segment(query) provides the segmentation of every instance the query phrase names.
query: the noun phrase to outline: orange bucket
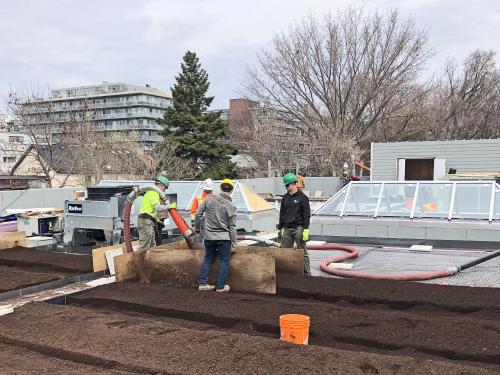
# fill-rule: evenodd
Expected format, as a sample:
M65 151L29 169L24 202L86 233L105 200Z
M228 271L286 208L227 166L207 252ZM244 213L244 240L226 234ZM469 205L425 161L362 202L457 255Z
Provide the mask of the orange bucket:
M280 316L279 320L280 326L280 339L284 341L296 344L303 345L308 345L309 331L310 324L310 320L309 316L298 314L286 314Z

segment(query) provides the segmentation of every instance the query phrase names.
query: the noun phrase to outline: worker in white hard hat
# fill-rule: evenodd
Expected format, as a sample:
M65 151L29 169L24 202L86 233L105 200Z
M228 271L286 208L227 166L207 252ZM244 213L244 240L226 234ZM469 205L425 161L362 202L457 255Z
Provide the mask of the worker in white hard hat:
M202 202L204 202L208 196L212 194L214 189L214 183L212 179L208 178L203 183L203 189L202 193L196 196L192 204L190 212L191 220L194 221L196 213L198 209Z
M194 222L197 210L206 199L213 194L214 187L214 183L212 179L208 178L203 183L203 189L202 193L196 196L193 202L191 207L190 214L193 228L194 226ZM196 242L203 243L203 230L197 236ZM203 221L202 224L203 227Z

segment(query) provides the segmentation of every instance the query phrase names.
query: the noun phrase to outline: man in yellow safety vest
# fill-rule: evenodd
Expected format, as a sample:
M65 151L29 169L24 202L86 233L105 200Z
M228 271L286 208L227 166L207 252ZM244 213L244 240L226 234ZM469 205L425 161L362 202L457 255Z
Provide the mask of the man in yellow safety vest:
M158 219L158 212L166 211L172 208L176 208L177 206L175 202L164 204L161 203L160 198L160 193L152 189L148 191L142 196L142 200L137 221L137 225L139 234L139 244L138 251L145 251L152 247L156 246L155 236L156 226ZM159 176L155 182L155 188L164 192L168 187L170 182L165 176Z

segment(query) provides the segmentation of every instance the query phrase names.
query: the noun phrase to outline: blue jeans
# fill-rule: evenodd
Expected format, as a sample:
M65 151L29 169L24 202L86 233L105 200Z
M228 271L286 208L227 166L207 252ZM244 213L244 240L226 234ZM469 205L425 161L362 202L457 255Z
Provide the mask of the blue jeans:
M231 240L209 240L205 239L204 242L206 249L198 285L203 285L207 284L212 264L218 254L220 261L216 283L216 289L223 289L225 285L229 271L229 267L231 252Z

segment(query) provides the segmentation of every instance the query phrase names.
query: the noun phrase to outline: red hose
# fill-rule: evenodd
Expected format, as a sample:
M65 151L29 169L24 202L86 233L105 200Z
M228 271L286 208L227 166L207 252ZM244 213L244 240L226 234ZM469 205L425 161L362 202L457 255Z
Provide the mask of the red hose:
M186 241L189 247L192 248L194 244L195 240L195 235L185 222L181 215L180 215L176 209L172 208L168 210L171 217L181 233Z
M412 274L380 274L348 271L331 268L330 269L329 264L342 262L349 259L358 258L359 252L355 247L332 244L326 244L322 245L315 245L307 246L307 249L312 250L339 250L347 252L348 254L336 256L325 260L321 263L320 267L322 271L339 277L368 279L383 280L414 281L419 281L451 276L458 272L457 267L452 267L431 272L418 273Z
M195 235L185 222L181 215L180 215L176 209L171 208L168 211L174 222L185 239L189 247L192 248L195 241ZM133 247L131 243L130 216L133 200L127 199L124 207L123 218L123 230L125 247L127 253L133 252Z
M127 253L133 252L133 248L131 242L130 221L130 216L132 204L132 201L131 201L127 199L127 200L124 207L124 214L123 212L124 218L123 217L124 226L123 230L124 236L124 241Z

